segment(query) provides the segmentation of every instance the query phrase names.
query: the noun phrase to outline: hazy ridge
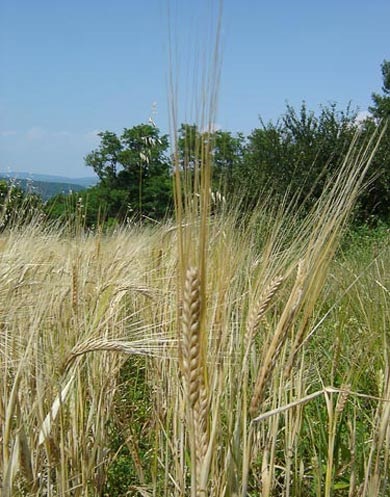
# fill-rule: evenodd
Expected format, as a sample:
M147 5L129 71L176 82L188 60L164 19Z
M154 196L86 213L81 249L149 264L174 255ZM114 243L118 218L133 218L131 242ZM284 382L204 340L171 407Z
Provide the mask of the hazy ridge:
M24 172L9 172L8 174L0 173L0 179L4 179L9 182L13 182L25 191L31 193L35 193L41 196L43 200L47 200L55 195L63 193L67 194L73 192L81 191L97 183L97 179L93 177L71 178L60 176L41 174L32 174Z

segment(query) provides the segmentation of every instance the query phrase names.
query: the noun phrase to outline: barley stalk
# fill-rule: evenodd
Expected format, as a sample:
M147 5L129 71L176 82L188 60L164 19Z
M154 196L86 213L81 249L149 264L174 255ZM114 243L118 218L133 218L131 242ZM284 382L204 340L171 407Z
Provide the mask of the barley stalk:
M74 313L77 317L78 310L79 296L79 280L78 267L75 263L72 268L72 284L71 288L72 308Z

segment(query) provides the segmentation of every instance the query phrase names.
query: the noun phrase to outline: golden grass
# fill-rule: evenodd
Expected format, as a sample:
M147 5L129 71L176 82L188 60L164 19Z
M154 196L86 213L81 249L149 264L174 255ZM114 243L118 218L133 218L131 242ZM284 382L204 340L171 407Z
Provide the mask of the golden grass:
M143 426L128 426L124 443L129 449L135 470L129 469L131 480L122 494L174 497L319 496L382 497L390 494L388 477L390 437L389 292L388 243L361 268L361 259L352 253L344 261L339 247L379 139L377 135L361 149L355 141L339 171L329 181L315 207L302 219L293 204L273 206L269 193L255 211L242 220L238 210L223 204L216 215L212 213L212 141L202 139L194 164L180 161L177 146L177 106L175 84L172 76L172 138L174 163L176 219L173 225L130 227L108 235L83 233L82 226L76 226L75 236L33 222L30 227L12 227L0 234L0 368L2 375L0 402L0 448L2 496L108 496L109 469L115 466L122 447L113 449L110 428L114 423L126 431L126 412L146 411L132 417ZM218 23L215 46L199 81L200 108L197 120L202 130L212 131L215 121L220 64ZM119 403L120 375L128 356L133 362L142 356L143 388L147 386L148 398L140 399L137 391L128 392L123 403ZM146 450L133 433L142 433L148 441Z
M227 212L210 219L207 253L207 285L201 297L200 271L192 266L187 270L181 295L174 271L180 274L177 244L178 232L169 226L124 230L108 236L81 235L77 238L36 226L21 231L16 228L1 234L0 343L1 391L1 470L4 495L100 495L106 485L108 470L118 457L110 447L108 424L115 419L119 374L127 357L142 357L150 396L144 399L150 418L148 434L155 442L144 467L142 451L133 437L131 446L142 477L137 486L156 495L211 495L280 494L296 496L308 491L331 495L337 485L348 485L344 492L383 496L388 494L387 472L389 448L389 374L388 349L389 302L388 244L384 243L362 269L359 254L332 262L339 241L335 236L330 255L322 252L329 246L320 223L312 223L312 231L287 215L270 219L263 208L246 225ZM340 460L340 443L350 447ZM340 430L347 430L349 441L340 439ZM360 437L364 425L365 442Z

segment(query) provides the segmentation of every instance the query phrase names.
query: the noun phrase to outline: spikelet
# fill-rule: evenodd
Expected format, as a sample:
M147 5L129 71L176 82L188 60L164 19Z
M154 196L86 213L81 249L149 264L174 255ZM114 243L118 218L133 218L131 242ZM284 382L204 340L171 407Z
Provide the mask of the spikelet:
M347 384L342 384L341 387L336 406L336 412L339 416L343 412L349 396L350 394L351 385Z
M200 384L200 358L201 354L200 343L200 316L201 312L200 281L197 268L189 268L187 272L184 289L183 307L182 314L182 338L181 345L183 373L186 385L186 392L187 398L192 409L194 408L199 398Z
M197 486L200 492L200 486L202 470L202 466L209 444L208 426L207 426L209 398L205 380L206 376L206 370L202 355L201 346L201 305L200 280L197 268L189 268L187 271L184 289L182 317L182 332L181 349L183 374L189 411L192 420L194 433L194 451L196 463L196 472Z
M199 395L198 400L194 407L193 413L194 425L195 443L196 465L198 490L200 488L201 477L202 471L202 465L206 455L209 443L209 436L207 423L208 411L208 396L204 381L202 379L199 384Z
M245 342L245 349L249 346L254 333L258 327L262 318L269 307L275 294L276 294L280 287L284 279L284 278L280 276L271 281L262 294L259 300L258 305L254 306L252 310L249 314L246 327Z

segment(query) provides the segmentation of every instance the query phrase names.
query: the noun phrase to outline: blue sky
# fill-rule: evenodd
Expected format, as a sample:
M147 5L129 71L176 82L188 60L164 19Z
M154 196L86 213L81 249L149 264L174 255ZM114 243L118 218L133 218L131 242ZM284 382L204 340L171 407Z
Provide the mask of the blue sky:
M166 133L169 129L167 80L169 73L167 0L136 1L132 0L0 0L0 172L11 170L64 175L75 177L92 175L92 171L84 166L83 157L98 145L97 131L109 129L116 132L148 120L155 103L154 121ZM296 107L305 99L309 108L317 110L320 105L335 101L342 110L350 101L363 112L370 104L372 91L380 91L381 83L380 65L384 59L390 59L390 0L267 1L253 0L225 0L222 33L223 57L217 123L223 129L248 133L259 124L259 114L266 120L275 120L285 111L286 101ZM190 107L192 74L200 62L195 54L204 41L210 19L209 8L212 0L171 0L171 18L181 74L179 103L181 120L191 120Z

